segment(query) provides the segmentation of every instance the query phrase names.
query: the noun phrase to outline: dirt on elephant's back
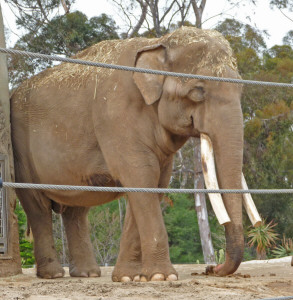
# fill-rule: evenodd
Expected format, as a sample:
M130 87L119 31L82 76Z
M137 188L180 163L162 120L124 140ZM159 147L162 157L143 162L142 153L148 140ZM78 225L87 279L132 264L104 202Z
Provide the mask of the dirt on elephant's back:
M113 267L102 267L102 278L72 278L67 275L61 279L48 280L36 278L34 269L25 269L21 275L0 279L0 291L1 299L36 300L54 300L83 299L87 300L108 299L198 299L256 299L273 298L285 296L293 296L293 268L290 264L290 258L277 261L269 261L261 263L243 263L235 275L226 278L212 276L208 276L201 274L205 269L205 265L175 265L179 275L179 281L175 282L129 283L113 283L111 280L111 274Z

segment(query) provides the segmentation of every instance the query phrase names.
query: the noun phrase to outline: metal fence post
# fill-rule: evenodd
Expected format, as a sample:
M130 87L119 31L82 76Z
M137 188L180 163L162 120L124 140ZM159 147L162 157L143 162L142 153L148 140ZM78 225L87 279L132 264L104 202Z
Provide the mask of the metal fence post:
M1 217L0 254L0 277L8 276L18 274L22 272L21 267L21 263L19 247L19 240L17 218L14 212L16 201L15 191L2 188L1 193L2 197L0 201L1 209ZM8 79L7 60L6 55L1 54L0 57L0 143L1 165L1 177L6 181L11 181L14 176L13 158L11 141L10 120L10 107L9 92ZM4 27L3 22L1 6L0 4L0 46L5 47Z

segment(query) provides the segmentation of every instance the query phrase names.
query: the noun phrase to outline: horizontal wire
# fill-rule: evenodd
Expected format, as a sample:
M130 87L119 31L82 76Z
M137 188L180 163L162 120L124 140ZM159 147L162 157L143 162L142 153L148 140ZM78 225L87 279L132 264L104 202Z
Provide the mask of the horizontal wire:
M143 73L149 73L147 74L170 76L184 78L198 79L205 80L224 82L242 84L246 84L263 86L282 87L286 87L293 88L293 83L286 83L270 82L238 79L218 77L190 74L171 72L156 70L126 66L109 64L70 58L66 58L59 56L53 55L49 55L18 50L12 49L0 48L0 53L3 53L13 55L19 55L26 56L32 58L38 58L53 61L59 61L64 62L84 65L104 68L113 69Z
M146 193L195 193L212 194L216 193L227 194L244 194L248 193L253 194L293 194L293 189L249 189L245 190L241 189L185 189L163 188L142 188L120 187L109 187L87 186L59 185L43 184L23 183L3 182L2 185L5 188L12 188L33 189L52 190L75 191L101 192L114 192L123 193L127 192Z

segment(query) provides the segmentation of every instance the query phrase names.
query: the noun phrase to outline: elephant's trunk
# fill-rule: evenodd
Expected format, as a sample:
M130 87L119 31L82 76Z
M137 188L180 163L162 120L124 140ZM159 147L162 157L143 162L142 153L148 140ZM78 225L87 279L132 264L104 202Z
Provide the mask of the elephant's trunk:
M221 128L218 133L211 137L214 146L215 158L219 187L222 189L242 189L241 177L242 175L243 151L243 139L242 116L241 118L226 121L226 128ZM242 201L243 199L241 194L223 194L223 198L226 209L231 220L231 222L225 224L226 248L226 259L224 264L216 266L214 270L218 275L224 276L232 273L236 271L242 261L244 249L244 244L242 218Z

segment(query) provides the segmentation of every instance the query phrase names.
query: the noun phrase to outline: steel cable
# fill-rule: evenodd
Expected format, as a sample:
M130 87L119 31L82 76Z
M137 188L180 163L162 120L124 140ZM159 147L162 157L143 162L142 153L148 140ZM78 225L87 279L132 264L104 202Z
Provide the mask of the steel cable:
M186 189L162 188L141 188L119 187L112 187L90 186L82 186L62 185L40 184L27 183L23 183L3 182L2 185L5 188L12 188L33 189L52 190L75 191L101 192L114 192L123 193L127 192L146 193L196 193L202 193L206 194L211 193L243 194L247 193L256 194L293 194L293 189L250 189L246 190L240 189Z
M260 300L286 300L293 299L293 296L287 296L283 297L273 298L269 298L257 299Z
M190 74L171 72L164 71L139 68L127 66L109 64L83 60L70 58L66 58L54 55L55 56L43 54L11 49L0 48L0 53L3 53L13 55L21 55L26 56L32 58L38 58L53 61L58 61L97 67L112 69L127 71L135 72L152 74L157 75L171 76L175 77L197 79L224 82L242 84L246 84L263 86L282 87L286 87L293 88L293 83L285 83L269 82L261 81L247 80L228 78L198 75L194 74Z

